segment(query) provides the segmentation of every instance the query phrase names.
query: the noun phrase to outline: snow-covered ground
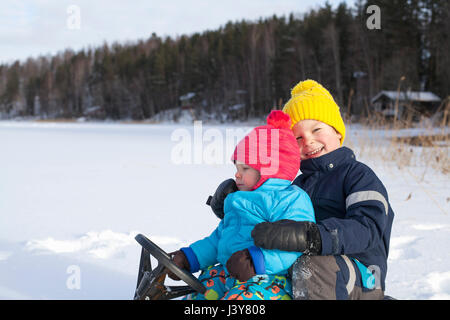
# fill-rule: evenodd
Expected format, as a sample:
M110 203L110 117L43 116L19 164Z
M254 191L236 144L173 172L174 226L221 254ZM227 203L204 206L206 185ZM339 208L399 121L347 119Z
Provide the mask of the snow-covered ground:
M207 235L216 227L218 220L205 204L207 198L221 181L234 175L234 169L228 159L234 144L250 127L233 125L203 126L188 124L155 124L151 125L76 123L0 122L0 299L131 299L135 290L140 248L133 236L142 232L164 249L169 252ZM450 299L450 218L449 214L450 186L448 177L428 168L410 166L399 169L394 163L383 161L364 150L362 158L378 175L388 189L391 204L396 214L392 232L386 293L400 299ZM350 127L348 141L358 155L360 146L355 137L361 135L358 127ZM386 143L380 137L379 144Z

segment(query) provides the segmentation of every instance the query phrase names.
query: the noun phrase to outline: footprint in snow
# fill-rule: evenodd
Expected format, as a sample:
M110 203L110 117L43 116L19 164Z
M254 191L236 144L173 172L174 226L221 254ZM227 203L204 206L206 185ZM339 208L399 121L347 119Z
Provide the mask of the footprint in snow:
M406 259L413 259L417 258L421 255L419 251L413 248L414 243L420 238L412 236L400 236L398 237L392 237L390 241L389 260Z
M450 271L445 272L433 272L428 274L426 278L426 282L427 282L432 292L430 299L446 300L450 299Z

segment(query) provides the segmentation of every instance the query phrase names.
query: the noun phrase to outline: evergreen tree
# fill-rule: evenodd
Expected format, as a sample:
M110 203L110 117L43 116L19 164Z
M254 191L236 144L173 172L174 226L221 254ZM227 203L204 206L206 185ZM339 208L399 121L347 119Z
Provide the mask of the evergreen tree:
M449 4L447 0L358 0L353 10L342 1L334 10L330 3L301 15L292 13L285 17L274 16L253 21L230 22L217 29L175 38L162 38L153 33L149 38L135 43L115 43L77 52L68 50L49 58L45 57L31 58L22 64L18 62L0 66L0 112L7 115L17 108L23 114L45 117L80 117L89 107L98 106L103 108L106 117L112 119L147 119L161 111L180 106L179 97L189 92L196 93L195 105L210 114L229 114L242 119L248 116L264 116L272 107L280 108L290 96L290 90L298 81L310 78L319 81L331 91L343 111L358 114L369 112L371 98L382 89L394 90L401 84L401 90L430 90L445 98L449 93L450 83ZM366 12L367 6L376 4L381 9L381 29L369 30L366 23L369 16ZM242 105L246 106L241 113L235 111Z

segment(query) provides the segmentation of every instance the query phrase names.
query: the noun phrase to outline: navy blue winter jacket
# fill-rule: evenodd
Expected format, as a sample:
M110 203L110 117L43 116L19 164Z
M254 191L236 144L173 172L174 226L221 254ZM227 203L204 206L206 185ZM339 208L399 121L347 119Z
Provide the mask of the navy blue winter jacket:
M394 214L389 204L387 191L382 183L373 171L363 163L356 161L353 151L346 147L341 147L334 151L317 158L308 159L301 162L301 173L293 183L297 185L308 193L312 201L322 241L322 255L346 255L355 259L376 273L380 273L379 285L385 290L385 280L387 269L387 261L391 231Z

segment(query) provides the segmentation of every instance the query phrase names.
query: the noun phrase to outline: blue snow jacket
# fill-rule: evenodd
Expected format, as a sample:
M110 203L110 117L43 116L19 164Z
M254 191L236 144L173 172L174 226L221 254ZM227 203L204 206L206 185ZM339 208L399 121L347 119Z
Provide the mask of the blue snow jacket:
M185 253L190 265L192 273L220 262L224 267L227 261L234 252L245 249L249 250L257 274L287 274L287 270L301 254L297 252L288 252L277 250L269 250L256 247L251 236L251 232L255 225L262 222L272 222L283 219L290 219L298 221L308 221L315 222L313 207L309 196L298 186L292 185L290 181L276 178L270 178L256 190L250 191L238 191L230 194L226 197L224 205L224 217L210 236L196 242L187 247L180 249Z
M385 290L385 280L387 269L387 261L391 231L394 215L393 211L389 203L387 191L382 183L373 171L367 166L360 162L356 161L353 151L346 147L341 147L334 151L317 158L308 159L301 162L301 174L293 182L308 193L314 205L315 214L322 241L322 255L346 255L355 259L363 278L363 285L367 288L364 278L368 276ZM372 276L372 272L379 272L381 277Z

